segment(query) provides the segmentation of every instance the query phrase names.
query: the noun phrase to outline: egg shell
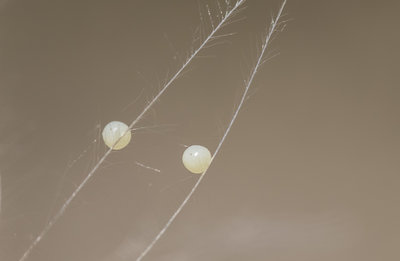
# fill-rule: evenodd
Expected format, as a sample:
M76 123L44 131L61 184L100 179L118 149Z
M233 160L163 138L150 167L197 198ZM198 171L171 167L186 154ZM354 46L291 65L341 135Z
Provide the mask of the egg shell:
M209 166L211 162L211 154L209 150L205 147L200 145L192 145L185 150L182 157L182 161L185 167L191 172L197 174L203 173Z
M127 130L130 128L125 123L118 121L110 121L104 128L102 134L104 142L109 148L113 148L113 150L118 150L122 149L128 145L131 139L131 131Z

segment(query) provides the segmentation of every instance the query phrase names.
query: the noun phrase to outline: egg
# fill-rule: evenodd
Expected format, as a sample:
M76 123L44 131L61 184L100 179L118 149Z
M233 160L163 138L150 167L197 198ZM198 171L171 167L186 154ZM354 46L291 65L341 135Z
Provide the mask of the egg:
M118 121L111 121L105 126L103 130L102 135L104 142L108 147L113 149L114 150L120 150L127 146L129 143L131 139L131 132L129 129L128 125L122 122Z
M211 154L209 150L205 147L200 145L192 145L185 150L182 157L182 161L184 165L189 171L193 173L198 174L202 173L207 170L211 162Z

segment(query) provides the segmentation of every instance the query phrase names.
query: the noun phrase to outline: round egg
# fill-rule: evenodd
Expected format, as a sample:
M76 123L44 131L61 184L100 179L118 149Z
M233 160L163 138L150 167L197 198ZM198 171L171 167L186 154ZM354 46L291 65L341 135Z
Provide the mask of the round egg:
M129 129L128 125L122 122L118 121L112 121L107 124L104 128L102 134L104 142L108 147L113 149L114 150L119 150L127 146L129 143L131 139L131 132Z
M203 173L209 166L211 162L211 154L209 150L205 147L200 145L192 145L185 150L182 157L182 161L184 165L190 172L198 174Z

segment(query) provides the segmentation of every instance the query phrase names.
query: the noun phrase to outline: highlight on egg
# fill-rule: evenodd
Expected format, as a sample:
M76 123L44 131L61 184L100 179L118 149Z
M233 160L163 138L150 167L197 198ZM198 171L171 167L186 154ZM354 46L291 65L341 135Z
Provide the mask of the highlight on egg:
M108 147L113 149L114 150L120 150L127 146L129 143L131 139L131 132L129 129L128 125L122 122L118 121L110 121L104 128L102 134L104 142Z
M211 154L209 150L205 147L200 145L192 145L187 148L184 152L182 157L182 161L184 165L189 171L193 173L198 174L202 173L207 170L207 169L211 163Z

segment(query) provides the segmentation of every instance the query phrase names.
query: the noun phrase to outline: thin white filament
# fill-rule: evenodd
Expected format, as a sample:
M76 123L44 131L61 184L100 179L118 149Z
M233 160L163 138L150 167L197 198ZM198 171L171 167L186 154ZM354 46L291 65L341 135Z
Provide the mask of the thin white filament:
M184 70L196 56L206 45L213 37L216 33L224 24L238 9L246 0L239 0L230 10L226 12L226 14L220 21L217 26L213 29L196 50L193 51L189 57L180 68L170 79L162 88L160 91L153 99L143 110L135 120L129 125L129 129L126 131L131 131L133 127L140 121L145 114L155 103L168 88L181 74ZM109 148L83 180L61 207L57 213L53 216L40 233L30 245L19 260L20 261L24 261L27 259L31 252L47 233L64 213L76 196L82 189L111 153L114 148ZM118 140L114 145L120 141Z
M262 63L264 54L270 41L272 36L275 31L277 26L283 10L287 0L284 0L281 6L275 19L272 20L270 27L262 45L261 52L246 84L245 89L239 104L227 128L216 149L212 157L211 164L219 151L227 136L230 131L232 126L236 119L238 114L246 99L248 91L249 90L257 71L259 67ZM207 171L206 169L201 175L191 190L178 208L173 214L168 221L156 236L147 247L140 255L135 261L140 261L144 258L163 235L167 230L177 216L182 210L198 187L205 175Z

